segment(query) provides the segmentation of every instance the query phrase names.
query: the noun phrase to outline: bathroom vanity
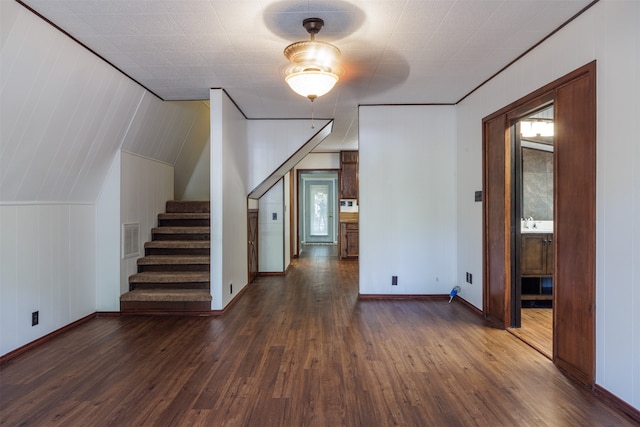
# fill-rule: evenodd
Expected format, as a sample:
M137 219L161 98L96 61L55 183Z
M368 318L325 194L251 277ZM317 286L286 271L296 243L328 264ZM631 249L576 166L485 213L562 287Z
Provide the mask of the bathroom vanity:
M521 264L521 273L522 285L521 292L522 300L552 300L553 290L553 268L554 260L553 237L553 221L534 221L528 228L523 225L521 232L521 252L520 256Z

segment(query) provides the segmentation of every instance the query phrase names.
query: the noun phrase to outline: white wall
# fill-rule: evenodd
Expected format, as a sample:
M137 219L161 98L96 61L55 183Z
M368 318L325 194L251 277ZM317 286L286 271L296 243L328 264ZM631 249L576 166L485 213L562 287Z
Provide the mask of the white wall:
M640 2L633 0L605 0L598 3L548 40L466 99L457 107L458 155L458 282L463 282L465 268L480 273L482 269L482 248L481 205L472 202L473 191L481 186L481 170L482 118L561 76L593 60L597 60L597 180L596 347L596 383L636 408L640 408L640 269L640 227L637 220L640 216L640 179L637 166L640 162L640 145L637 137L640 133L640 42ZM482 304L482 286L480 274L474 274L474 285L464 285L462 296L479 308Z
M284 260L285 227L284 208L284 181L282 178L278 183L271 188L259 201L259 214L258 221L259 239L259 272L284 272L285 267ZM272 219L275 213L276 219Z
M248 278L247 249L247 198L248 190L246 180L247 175L248 143L246 119L222 90L212 89L210 93L211 105L211 174L210 178L211 198L211 279L212 309L220 310L247 284ZM233 284L233 295L230 291L230 284Z
M148 187L141 191L142 197L133 204L125 203L124 212L156 210L155 202L143 207L146 195L155 193L157 175L146 166L139 170L125 169L121 178L119 150L123 147L131 153L165 162L161 168L171 168L183 146L191 146L201 135L202 110L208 111L203 102L163 102L16 2L0 1L0 168L0 317L0 354L10 351L97 310L111 311L119 309L120 281L120 184L130 192L146 181ZM30 327L30 313L40 309L40 326ZM204 115L208 128L208 113Z
M120 192L121 196L120 219L120 224L139 223L139 245L140 251L138 256L122 259L120 263L120 284L118 296L129 291L128 277L137 272L137 258L144 255L144 243L151 240L151 228L156 227L158 213L165 212L166 200L173 200L174 184L173 167L164 163L122 151L121 156L121 183ZM121 235L121 228L117 231ZM121 254L121 248L118 249Z
M456 249L456 216L455 111L453 106L361 106L359 110L360 242L360 294L447 294L456 283L455 269ZM391 276L398 276L398 286L391 286Z
M210 176L209 172L210 168L210 110L207 104L203 103L198 110L196 115L197 119L189 133L190 136L183 146L175 162L174 175L175 183L174 188L176 200L208 200L210 196Z
M119 151L113 161L107 177L100 192L96 205L97 217L97 249L96 282L97 293L96 310L103 312L112 312L119 311L119 299L121 292L120 262L121 258L120 244L121 240L120 224L121 176L121 155Z
M0 323L0 354L5 354L96 311L96 211L94 205L53 203L49 204L21 204L0 206ZM39 310L39 325L31 327L31 314Z
M309 119L299 120L251 120L247 121L249 164L247 180L250 191L254 189L268 177L319 131L324 126L329 122L325 120L316 122L316 127L312 130Z

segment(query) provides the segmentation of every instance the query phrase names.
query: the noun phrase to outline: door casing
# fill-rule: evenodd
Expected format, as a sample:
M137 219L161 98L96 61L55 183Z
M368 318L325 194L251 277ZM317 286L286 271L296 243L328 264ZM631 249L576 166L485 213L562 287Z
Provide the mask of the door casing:
M515 242L515 227L520 225L511 215L513 204L513 148L511 131L513 120L522 116L534 106L553 100L555 133L554 140L554 282L553 361L560 368L581 382L593 387L595 379L595 323L596 183L596 62L593 61L499 110L483 119L483 189L484 195L483 222L483 313L488 320L500 328L509 327L511 319L511 280L514 269L512 258Z

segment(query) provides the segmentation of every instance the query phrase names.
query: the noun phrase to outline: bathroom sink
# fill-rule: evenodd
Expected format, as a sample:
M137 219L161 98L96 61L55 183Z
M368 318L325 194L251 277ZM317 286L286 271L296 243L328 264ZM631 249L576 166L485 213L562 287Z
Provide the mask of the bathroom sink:
M522 222L521 229L521 233L553 233L553 221L533 221L530 227L526 228L526 222Z

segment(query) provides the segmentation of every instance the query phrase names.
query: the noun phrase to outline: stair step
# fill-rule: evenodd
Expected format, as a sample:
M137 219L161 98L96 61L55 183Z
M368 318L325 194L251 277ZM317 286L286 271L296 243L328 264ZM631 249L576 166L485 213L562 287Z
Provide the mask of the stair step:
M120 299L120 310L124 313L142 313L187 312L209 312L211 309L211 302L212 298L208 289L204 290L198 289L150 289L148 290L133 290L122 295Z
M183 272L145 272L133 274L129 278L129 284L179 284L202 283L210 281L210 272L208 271L203 272L197 271L187 271Z
M210 264L210 257L208 256L196 255L198 256L186 256L164 255L149 255L151 256L146 256L137 260L137 265L174 265L197 264Z
M160 213L158 216L158 225L162 227L169 226L210 226L210 213Z
M210 240L210 227L196 226L198 227L158 227L152 228L151 233L154 240Z
M145 255L149 256L154 255L197 255L208 256L210 253L210 240L155 240L155 241L144 243L145 251Z
M183 241L177 240L166 240L162 241L156 241L146 242L144 245L145 249L148 248L162 248L185 249L210 249L210 241L199 241L187 240Z
M120 297L120 301L211 301L212 299L209 290L191 289L149 289L147 290L135 290L127 292Z
M187 212L196 213L206 213L210 212L210 201L166 201L166 212L169 213Z
M150 255L137 259L138 272L161 271L209 271L210 267L210 256L206 255Z
M202 226L192 227L185 226L175 227L170 226L168 227L155 227L151 229L152 234L210 234L210 227L206 226Z

